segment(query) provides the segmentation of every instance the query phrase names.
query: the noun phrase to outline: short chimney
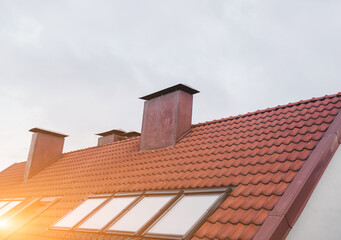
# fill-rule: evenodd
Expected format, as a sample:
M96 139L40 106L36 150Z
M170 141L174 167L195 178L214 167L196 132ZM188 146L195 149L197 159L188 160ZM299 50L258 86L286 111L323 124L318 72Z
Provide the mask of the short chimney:
M137 136L140 136L140 133L134 131L126 132L120 129L115 129L109 131L97 134L95 134L100 136L98 140L98 146L102 146L109 143L113 142L117 142L125 139Z
M120 141L121 140L126 139L126 136L124 136L126 132L122 130L115 129L113 130L97 134L95 134L101 136L98 140L98 146L102 146L108 143Z
M173 146L179 138L191 129L193 95L200 92L192 88L182 84L179 84L140 98L141 99L145 100L144 107L142 128L141 135L140 150L147 150Z
M62 134L38 128L33 128L28 131L35 133L32 136L31 144L26 165L24 176L24 182L27 182L27 180L42 170L56 160L61 156L63 151L64 139L67 135Z

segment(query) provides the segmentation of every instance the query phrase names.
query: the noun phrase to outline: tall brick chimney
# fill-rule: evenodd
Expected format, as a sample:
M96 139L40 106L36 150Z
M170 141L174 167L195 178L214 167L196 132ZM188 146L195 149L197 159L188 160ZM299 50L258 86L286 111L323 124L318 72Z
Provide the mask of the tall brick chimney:
M42 170L54 161L58 159L62 154L64 142L64 138L68 136L66 135L49 131L43 129L37 128L33 128L28 131L35 133L32 136L31 144L26 165L24 176L24 182L27 182L28 179Z
M140 150L147 150L161 148L175 145L176 141L191 128L193 95L200 92L192 88L182 84L179 84L140 98L141 99L145 100L144 106L143 119L141 134Z

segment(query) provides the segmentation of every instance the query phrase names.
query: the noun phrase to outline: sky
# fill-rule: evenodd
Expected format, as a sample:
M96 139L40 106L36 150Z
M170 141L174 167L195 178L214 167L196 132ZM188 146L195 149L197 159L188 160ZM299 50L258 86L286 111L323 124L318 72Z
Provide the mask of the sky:
M68 134L64 147L64 153L97 145L97 133L115 129L141 131L143 102L140 97L179 83L187 84L201 92L194 95L193 124L227 117L307 99L341 92L341 1L319 0L223 0L180 0L165 1L159 0L60 0L56 1L48 0L0 0L0 171L16 162L26 161L32 136L28 129L37 127Z

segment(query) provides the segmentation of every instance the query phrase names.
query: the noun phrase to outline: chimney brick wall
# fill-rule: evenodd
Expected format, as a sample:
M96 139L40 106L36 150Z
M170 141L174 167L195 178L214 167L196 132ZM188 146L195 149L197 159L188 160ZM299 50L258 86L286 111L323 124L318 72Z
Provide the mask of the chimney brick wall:
M62 155L64 143L64 138L68 136L61 134L35 128L30 130L30 131L34 133L32 136L31 144L26 165L24 177L25 182L30 178L42 170L54 161L58 159Z
M140 98L145 100L144 107L142 128L141 135L140 150L146 150L167 147L175 145L176 141L191 128L192 112L193 94L199 92L184 85L180 84L142 98Z

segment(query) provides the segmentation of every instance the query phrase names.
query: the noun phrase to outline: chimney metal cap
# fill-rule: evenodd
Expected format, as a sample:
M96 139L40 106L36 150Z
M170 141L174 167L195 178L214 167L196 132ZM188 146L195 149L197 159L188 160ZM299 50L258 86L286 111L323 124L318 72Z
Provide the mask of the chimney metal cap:
M139 98L143 100L148 100L159 97L166 94L180 90L181 90L188 93L193 95L197 93L199 93L199 91L188 86L183 84L177 84L177 85L170 87L154 93L141 97Z
M126 132L124 130L118 129L115 129L101 133L96 134L96 135L103 136L103 137L106 136L110 135L115 134L119 136L125 136Z
M33 128L28 131L35 133L39 133L38 132L50 135L59 137L63 137L64 138L69 136L64 134L51 131L40 128Z
M134 131L131 131L126 133L123 135L129 138L138 136L142 135L138 132Z

